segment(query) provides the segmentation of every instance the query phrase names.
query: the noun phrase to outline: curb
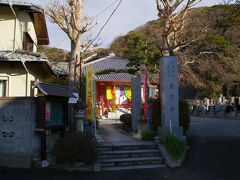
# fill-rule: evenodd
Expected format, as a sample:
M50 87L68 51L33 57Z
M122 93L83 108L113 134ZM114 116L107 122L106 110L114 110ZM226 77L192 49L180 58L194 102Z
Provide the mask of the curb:
M186 147L182 157L178 160L173 159L171 155L169 154L167 150L163 144L158 144L158 149L160 150L161 154L163 157L166 165L170 167L171 168L177 168L181 166L185 159L187 150L186 151Z

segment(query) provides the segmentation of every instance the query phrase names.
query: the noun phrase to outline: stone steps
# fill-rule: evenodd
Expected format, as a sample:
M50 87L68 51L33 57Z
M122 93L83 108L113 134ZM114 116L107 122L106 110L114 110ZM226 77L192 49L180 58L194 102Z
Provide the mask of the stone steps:
M147 149L154 149L157 147L153 144L128 144L124 145L126 144L114 145L106 145L102 144L98 146L98 150L102 151L113 150L132 150Z
M137 165L154 164L159 164L163 163L163 159L159 156L156 156L152 157L139 157L123 158L114 158L101 160L101 167L117 166L132 165Z
M118 166L106 167L102 167L103 172L104 171L108 171L121 170L125 170L140 169L150 169L159 168L163 168L167 166L164 164L151 164L149 165L139 165L123 166Z
M153 168L166 167L163 160L157 147L154 143L128 143L124 144L113 144L115 145L107 144L99 144L98 148L99 152L100 168L103 170L117 170L132 169Z
M160 154L159 150L155 149L148 149L146 150L120 150L110 151L100 152L101 159L102 158L107 158L112 157L110 158L119 157L123 158L128 157L134 157L145 156L143 157L150 156L156 156L160 155Z

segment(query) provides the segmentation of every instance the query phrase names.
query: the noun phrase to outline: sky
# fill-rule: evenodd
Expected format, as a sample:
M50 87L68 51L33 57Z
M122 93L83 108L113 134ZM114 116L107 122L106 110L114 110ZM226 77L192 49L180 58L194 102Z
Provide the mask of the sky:
M124 0L120 6L115 13L103 30L100 35L99 38L102 43L100 47L109 47L111 42L118 36L123 35L136 28L144 24L149 21L157 19L157 13L155 0ZM50 46L63 49L70 50L70 42L66 35L60 29L57 25L53 24L48 21L47 24L50 41ZM111 4L117 0L85 0L84 9L84 15L94 17L101 12L107 7ZM116 2L115 4L99 15L95 18L97 25L93 28L91 33L91 37L94 38L108 18L117 4ZM197 6L211 6L215 4L218 4L222 2L222 0L204 0ZM46 0L42 1L38 0L20 0L30 2L38 5L40 4L44 8Z

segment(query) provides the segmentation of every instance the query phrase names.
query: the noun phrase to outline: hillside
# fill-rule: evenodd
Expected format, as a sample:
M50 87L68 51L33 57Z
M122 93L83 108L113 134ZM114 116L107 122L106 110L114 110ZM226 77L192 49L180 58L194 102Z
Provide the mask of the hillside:
M70 56L70 52L67 51L63 49L55 48L47 46L39 46L38 48L38 52L43 53L47 56L49 61L54 62L64 62L69 61ZM98 59L107 56L109 53L109 49L99 48L96 49L92 51L89 51L83 54L83 59L89 57L94 54L98 54L91 60L96 59Z
M186 98L205 97L215 97L222 93L226 96L235 95L240 95L240 10L239 5L218 5L218 6L199 8L192 10L188 19L188 24L186 24L181 37L182 39L191 41L194 40L190 45L175 53L177 54L179 61L179 73L184 76L180 84L180 95ZM116 38L112 43L110 48L117 56L128 57L129 45L129 38L136 40L136 37L143 37L151 43L151 49L158 50L162 42L161 37L162 29L161 22L159 19L150 22L128 33L127 35Z
M69 57L69 52L65 50L57 48L55 48L47 46L39 46L38 48L38 52L43 53L47 56L49 61L54 62L59 62L57 61L61 62L68 61Z

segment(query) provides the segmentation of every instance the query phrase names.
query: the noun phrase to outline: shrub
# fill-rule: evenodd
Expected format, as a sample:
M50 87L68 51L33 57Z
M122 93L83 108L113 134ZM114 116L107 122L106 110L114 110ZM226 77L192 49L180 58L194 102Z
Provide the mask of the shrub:
M185 150L186 146L186 144L181 142L175 135L171 133L168 133L163 137L162 142L165 146L170 155L176 160L180 159L182 156Z
M148 102L149 102L152 108L152 126L153 130L157 131L159 125L160 127L161 125L161 103L160 98L154 99L150 98Z
M83 162L88 165L93 164L97 159L98 154L97 151L97 143L93 140L91 135L86 133L70 133L68 134L67 134L63 137L57 140L54 146L53 150L53 154L54 154L56 158L56 162L62 164L66 163L70 163L72 164L76 162Z
M179 123L181 127L182 125L184 134L186 134L189 128L190 122L190 118L189 105L187 101L182 99L180 99L179 102Z
M122 114L120 117L120 121L130 129L132 128L132 115L130 114Z
M148 132L144 130L144 131L141 132L141 140L148 141L153 141L155 136L158 134L154 131L150 132Z

